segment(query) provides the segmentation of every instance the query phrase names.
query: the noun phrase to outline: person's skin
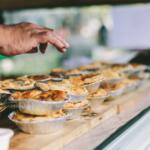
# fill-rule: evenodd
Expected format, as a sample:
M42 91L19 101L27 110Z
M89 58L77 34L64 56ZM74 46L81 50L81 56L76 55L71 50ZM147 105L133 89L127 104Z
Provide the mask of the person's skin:
M61 37L57 34L54 30L39 26L35 24L29 23L18 23L20 24L8 25L0 25L0 54L2 54L8 56L12 56L21 54L26 53L34 53L38 52L38 48L39 49L41 53L45 53L46 47L47 49L48 44L50 44L57 48L60 52L65 52L68 47L69 49L69 44Z

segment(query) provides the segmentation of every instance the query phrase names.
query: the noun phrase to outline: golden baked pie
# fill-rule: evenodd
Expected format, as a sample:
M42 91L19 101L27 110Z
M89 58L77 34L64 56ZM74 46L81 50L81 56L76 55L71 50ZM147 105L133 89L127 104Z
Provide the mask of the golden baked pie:
M37 88L43 91L47 91L50 90L50 89L47 83L37 82L36 81L35 85Z
M122 73L125 71L129 71L132 70L132 66L129 64L113 64L112 66L111 64L111 69L114 71Z
M67 70L65 74L68 75L82 74L80 73L82 72L78 69L70 69L72 70Z
M95 62L90 64L84 65L79 67L78 69L83 70L92 70L90 69L96 70L103 69L109 66L109 64L107 63L102 62L98 61L99 62Z
M52 69L50 73L50 75L58 77L63 77L66 71L65 69L61 68L54 68L56 69Z
M81 78L81 79L83 83L84 84L88 84L102 81L103 79L104 81L104 77L99 74L90 74L86 75L82 75Z
M24 114L20 112L16 112L13 117L12 119L19 121L41 121L51 119L59 118L64 116L67 114L62 110L58 110L60 111L54 111L47 115L43 115L39 116L35 115Z
M137 69L142 71L146 69L146 65L142 64L141 64L131 63L133 64L129 64L134 68L132 69Z
M64 105L64 109L75 108L82 108L88 106L89 102L87 100L84 100L80 101L72 102L68 102Z
M99 88L98 90L90 95L92 97L101 97L109 95L108 94L108 90L102 89L104 88Z
M66 91L70 89L71 88L71 84L69 80L65 79L61 81L52 81L52 80L47 82L47 83L36 82L38 83L34 84L40 89L43 91L54 90L59 90Z
M58 90L41 91L39 91L41 90L30 90L32 91L17 92L16 92L11 95L14 100L18 100L31 99L43 101L60 101L65 100L69 97L68 96L67 92Z
M142 79L141 78L135 75L132 75L127 78L133 81L137 81Z
M48 84L50 90L69 90L67 89L71 88L71 84L69 80L66 79L59 82L51 81L50 81L46 84Z
M116 90L121 89L126 87L126 84L119 82L121 83L116 83L111 85L111 90Z
M137 75L137 76L142 79L144 80L145 79L149 79L150 77L150 73L146 72L142 72Z
M29 91L24 91L22 92L18 91L11 94L11 97L15 100L29 99L37 99L42 92L43 91L37 90L33 90Z
M11 93L7 90L4 90L0 89L0 94L9 94Z
M49 81L48 83L36 83L37 87L38 87L42 90L44 91L53 90L59 90L66 91L69 93L67 94L74 95L86 95L88 94L86 89L82 86L81 85L79 81L80 80L74 79L75 80L71 79L69 80L65 79L65 80L58 82Z
M81 95L87 95L88 93L88 91L86 90L87 89L81 86L73 85L72 86L68 91L69 94L72 95L78 95L76 96Z
M121 78L120 74L119 73L112 70L110 69L106 69L108 70L104 70L100 71L100 74L107 80L108 78L108 80L112 79L116 79Z
M100 67L100 65L99 64L93 65L95 64L87 64L89 65L80 66L79 69L82 70L95 69L99 69Z
M107 91L108 92L109 92L111 87L109 83L107 82L103 82L100 87L101 88Z
M21 79L25 80L30 79L37 81L46 81L51 79L52 77L49 75L32 75L28 76L23 76L16 79Z
M25 90L34 88L35 81L31 79L23 79L25 80L17 79L7 79L9 80L5 80L0 82L0 88L3 89L7 89L5 90L9 89L20 90Z
M71 84L77 86L79 86L83 84L82 78L80 77L71 77L68 79Z
M123 79L120 83L125 85L123 86L127 86L132 84L133 82L133 81L127 78L125 79Z

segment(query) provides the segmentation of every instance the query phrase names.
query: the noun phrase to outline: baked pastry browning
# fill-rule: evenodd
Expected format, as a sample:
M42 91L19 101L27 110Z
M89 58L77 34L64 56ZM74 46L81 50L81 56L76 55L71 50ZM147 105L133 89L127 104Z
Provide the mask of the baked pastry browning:
M100 71L100 74L107 80L108 78L108 80L112 79L116 79L121 78L121 75L119 73L112 70L111 69L107 69L107 70Z
M5 90L9 89L20 90L25 90L34 88L35 81L31 79L9 79L7 80L1 81L0 84L0 88L3 89L7 89Z
M70 93L68 94L75 95L87 95L88 93L88 91L86 90L87 89L81 86L75 85L73 86L72 86L68 92Z
M98 90L90 95L90 97L100 97L107 96L109 92L107 92L109 91L102 88L99 88Z
M98 62L96 62L82 66L79 67L80 70L95 70L96 71L97 70L106 68L110 66L110 64L102 62L96 61Z
M50 114L46 115L39 115L41 116L33 115L25 114L20 112L16 112L12 119L19 121L30 121L28 122L35 121L44 121L45 120L59 118L64 116L67 114L62 110L58 110L60 111L52 111Z
M84 100L80 101L72 102L68 102L64 105L64 109L75 108L82 108L88 106L89 102L87 100Z
M83 75L81 76L81 80L83 83L84 84L89 84L102 81L104 80L104 77L99 74L89 74L87 75Z
M46 81L51 79L52 77L49 75L32 75L28 76L22 76L16 79L26 80L31 79L35 81Z
M67 70L65 75L76 75L80 74L81 76L81 71L78 69L70 69L72 70Z
M37 82L36 82L35 86L36 84L36 88L37 86L40 90L44 91L53 90L59 90L66 91L71 88L71 82L70 84L69 80L65 80L67 79L60 81L48 81L47 83Z
M122 73L127 72L133 69L131 65L129 64L112 64L111 66L111 70L117 72Z
M146 68L146 65L133 63L131 64L130 65L134 68L132 69L137 69L142 71L146 70L147 66Z
M47 101L59 101L66 100L68 96L67 93L68 92L57 90L42 91L38 90L33 90L29 91L21 92L16 92L12 94L12 98L15 100L21 100L30 99L34 100Z
M64 90L64 91L69 89L71 86L71 84L69 80L66 79L59 82L51 81L50 81L46 84L48 84L50 90Z
M56 69L52 69L50 73L50 75L57 77L63 77L66 71L65 69L61 68L54 68Z

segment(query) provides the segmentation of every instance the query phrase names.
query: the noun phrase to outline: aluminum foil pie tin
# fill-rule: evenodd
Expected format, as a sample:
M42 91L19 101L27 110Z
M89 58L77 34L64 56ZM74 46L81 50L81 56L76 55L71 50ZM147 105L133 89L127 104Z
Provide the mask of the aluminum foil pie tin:
M104 101L105 100L109 97L109 94L108 94L104 96L97 96L93 97L95 96L89 98L88 101L89 101L89 105L90 105L93 111L97 112L97 109L99 112L99 108ZM99 107L98 108L98 106L99 106Z
M83 111L84 111L84 107L79 107L81 108L65 108L64 110L70 115L68 119L79 119L80 118Z
M64 104L68 101L67 100L57 101L46 101L38 100L30 99L18 100L14 100L12 99L9 101L16 102L16 104L20 112L28 114L37 115L47 115L53 111L59 110L63 108Z
M10 120L16 124L22 131L30 134L47 134L56 132L62 130L69 116L67 113L65 116L58 118L44 120L34 121L20 121L13 119L13 115L14 116L16 112L13 112L8 116Z
M87 98L87 95L69 95L69 101L76 102L84 100Z
M120 82L122 79L123 78L111 78L113 79L104 80L104 84L105 82L111 84L112 84Z
M109 98L115 98L122 95L125 91L125 88L121 88L119 89L110 91L110 95Z
M93 93L96 92L99 87L100 87L101 81L97 81L99 82L89 83L91 84L85 84L84 86L87 90L89 93Z
M132 68L131 68L122 72L125 74L128 75L135 75L140 73L147 69L147 67L145 66L138 66L140 67Z
M101 102L101 103L109 97L109 94L108 94L104 96L92 96L88 98L89 102L93 103L95 101Z

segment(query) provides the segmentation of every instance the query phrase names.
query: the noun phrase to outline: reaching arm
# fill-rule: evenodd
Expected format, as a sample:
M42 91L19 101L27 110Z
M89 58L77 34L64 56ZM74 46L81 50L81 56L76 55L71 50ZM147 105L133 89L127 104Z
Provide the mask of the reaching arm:
M45 53L45 51L47 47L48 44L50 44L57 48L60 52L65 52L69 45L64 39L57 34L54 30L39 26L35 24L29 23L18 23L20 24L10 25L0 25L0 54L7 55L5 56L10 56L17 55L25 53L36 53L38 50L38 46L41 52L41 53Z

